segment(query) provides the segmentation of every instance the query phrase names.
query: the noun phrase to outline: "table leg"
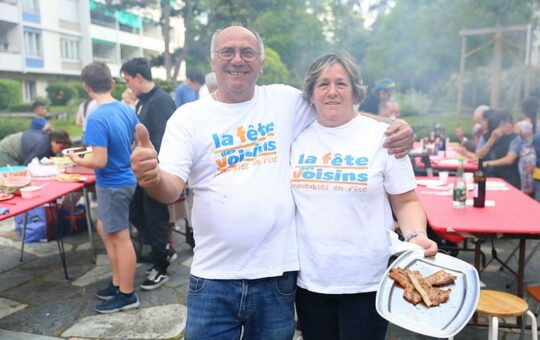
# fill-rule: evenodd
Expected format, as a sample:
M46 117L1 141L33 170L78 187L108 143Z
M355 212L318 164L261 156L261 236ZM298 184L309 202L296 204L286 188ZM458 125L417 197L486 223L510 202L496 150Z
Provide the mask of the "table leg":
M63 267L64 273L66 280L69 280L67 269L65 252L63 240L63 234L62 229L60 225L60 221L58 220L57 219L56 228L56 238L59 251L59 254L61 258L61 262ZM73 200L73 195L69 195L70 199Z
M22 243L21 245L20 262L24 261L23 260L23 256L25 240L26 230L27 224L28 212L25 212L23 218L23 222L21 239Z
M90 202L88 189L86 187L83 187L83 192L85 203L85 212L89 238L91 250L92 260L93 263L96 263L96 258L93 239L93 228L91 216L90 211Z
M519 256L518 261L517 284L517 294L520 298L524 296L524 275L526 244L526 239L524 238L520 238L519 241Z

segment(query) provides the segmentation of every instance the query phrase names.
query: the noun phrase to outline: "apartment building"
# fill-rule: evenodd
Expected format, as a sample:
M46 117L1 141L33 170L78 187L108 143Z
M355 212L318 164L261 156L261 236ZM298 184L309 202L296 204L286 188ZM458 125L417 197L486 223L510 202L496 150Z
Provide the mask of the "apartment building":
M111 69L113 76L119 76L119 70L123 62L134 57L142 56L151 58L164 52L164 47L159 20L159 12L154 8L126 10L114 10L99 0L0 0L0 79L13 79L21 82L23 100L29 102L38 97L46 97L46 88L49 82L61 80L78 80L82 67L93 61L104 61ZM185 30L182 19L171 19L171 50L183 46ZM161 67L153 69L154 77L165 78L165 70Z

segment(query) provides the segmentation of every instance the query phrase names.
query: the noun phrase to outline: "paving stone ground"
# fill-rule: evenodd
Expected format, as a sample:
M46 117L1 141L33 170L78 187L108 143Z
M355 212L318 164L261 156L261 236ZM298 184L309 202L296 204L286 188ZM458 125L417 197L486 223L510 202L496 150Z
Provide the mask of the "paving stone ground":
M24 260L19 263L20 243L13 232L13 223L9 220L0 223L0 340L39 340L62 339L78 340L93 339L182 339L186 312L186 299L189 269L192 259L192 250L184 241L183 236L175 234L175 247L180 257L169 267L170 280L157 290L145 292L138 288L144 277L148 264L139 264L136 273L136 290L142 303L139 309L110 315L97 315L93 309L98 302L93 293L108 281L109 264L99 237L94 237L98 255L96 263L92 263L87 233L65 237L69 278L65 281L56 242L25 246ZM499 265L492 263L480 276L489 289L515 291L515 282L509 289L505 286L513 280L508 271L499 271ZM527 266L526 282L530 284L540 284L540 250ZM390 324L387 340L402 339L422 340L431 338L415 334ZM455 339L487 339L487 328L467 326ZM516 244L516 241L502 239L495 241L501 257L506 258ZM501 329L499 338L511 340L520 338L517 330ZM472 252L461 252L459 257L467 261L472 261ZM491 250L489 242L483 245L483 251L489 255ZM528 248L532 249L537 241L528 241ZM515 268L516 257L509 262ZM298 331L294 339L302 339Z

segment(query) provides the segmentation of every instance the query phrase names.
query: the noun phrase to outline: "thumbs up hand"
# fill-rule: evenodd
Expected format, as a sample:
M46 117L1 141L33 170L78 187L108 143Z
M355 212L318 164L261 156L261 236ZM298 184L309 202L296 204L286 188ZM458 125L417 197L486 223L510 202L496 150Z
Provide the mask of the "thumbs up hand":
M143 188L148 188L158 184L160 180L160 174L158 166L157 153L149 138L148 131L144 125L139 123L136 127L136 137L138 144L131 153L131 166L139 185Z

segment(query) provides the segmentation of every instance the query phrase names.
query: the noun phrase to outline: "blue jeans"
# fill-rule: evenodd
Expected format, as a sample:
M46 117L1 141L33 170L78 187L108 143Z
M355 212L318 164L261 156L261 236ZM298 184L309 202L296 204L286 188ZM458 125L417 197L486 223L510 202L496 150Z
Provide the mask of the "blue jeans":
M342 340L355 340L359 339L380 340L385 339L388 322L377 313L375 305L376 292L361 293L353 294L322 294L309 291L299 287L298 290L296 304L302 335L304 340L325 340L329 339Z
M296 272L286 272L282 276L250 280L214 280L201 278L190 275L188 298L188 307L185 340L217 339L224 340L230 339L239 340L242 333L242 338L246 340L291 340L295 332L294 311L294 303L296 291Z

